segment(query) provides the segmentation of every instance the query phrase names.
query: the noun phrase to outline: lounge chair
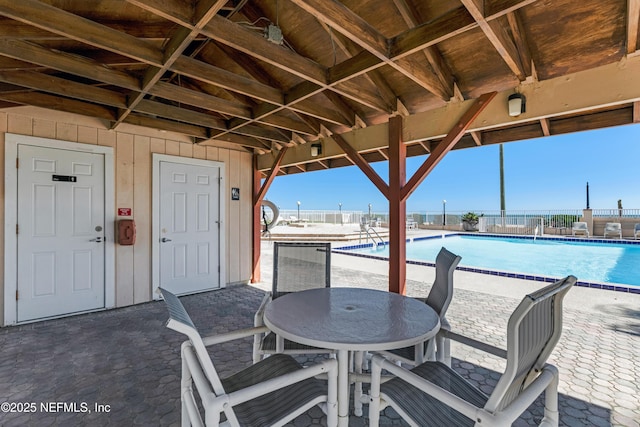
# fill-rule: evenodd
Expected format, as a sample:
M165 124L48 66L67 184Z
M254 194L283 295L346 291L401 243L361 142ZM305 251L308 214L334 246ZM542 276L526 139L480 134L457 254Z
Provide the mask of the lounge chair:
M580 235L584 235L589 238L589 232L588 227L586 222L574 222L572 228L572 236Z
M274 242L272 292L265 295L254 317L254 327L264 326L263 316L266 305L272 300L288 293L317 288L330 287L330 270L331 248L330 243L318 242ZM253 356L254 364L264 356L277 353L294 354L304 354L333 353L334 351L305 345L284 339L269 331L262 335L254 336Z
M435 279L425 303L435 310L440 318L441 326L440 332L435 338L414 346L407 347L381 352L387 358L414 366L428 360L438 360L450 366L450 343L443 334L451 329L445 315L453 296L453 274L462 257L452 253L443 247L439 252L436 258L436 270Z
M324 405L327 412L327 424L337 426L337 361L332 359L304 368L289 355L274 355L227 378L220 378L207 351L208 346L248 337L266 328L253 328L202 338L179 299L169 291L160 289L171 315L166 326L189 337L181 346L182 368L181 390L182 412L182 425L213 426L223 425L228 426L282 426L317 405ZM321 374L328 374L328 383L313 377ZM204 412L204 424L200 412ZM222 413L226 419L221 421ZM197 394L193 390L194 383Z
M440 362L426 362L409 371L379 356L373 356L372 369L371 397L369 410L370 426L378 426L380 410L389 405L413 426L499 426L511 425L537 398L541 393L545 394L544 417L540 425L557 426L559 421L558 410L558 369L545 362L559 340L562 329L562 299L577 279L573 276L568 276L525 297L510 317L507 328L507 350L498 349L488 344L449 332L450 338L506 359L506 368L491 394L487 395L451 368ZM381 375L383 369L397 377L381 385Z
M606 238L609 236L616 236L620 239L622 239L622 235L621 224L616 222L612 222L610 223L606 223L605 225L604 232L604 236L602 237Z
M636 223L634 227L634 238L637 239L640 235L640 223Z

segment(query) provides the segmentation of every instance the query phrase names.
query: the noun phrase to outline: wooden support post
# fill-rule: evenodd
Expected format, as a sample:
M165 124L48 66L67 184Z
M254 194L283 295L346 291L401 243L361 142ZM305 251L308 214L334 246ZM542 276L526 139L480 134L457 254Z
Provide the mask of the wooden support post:
M401 197L401 193L406 181L406 146L402 140L403 122L402 116L397 116L389 119L389 220L390 251L389 256L389 291L405 295L406 275L406 200Z
M258 168L258 156L254 154L253 161L253 217L252 250L253 254L252 265L252 272L251 283L258 283L261 279L260 269L261 249L261 226L260 222L261 216L261 203L268 189L275 178L279 171L282 160L287 149L286 146L282 148L273 165L270 172L265 181L261 187L261 174Z
M261 255L261 231L260 216L261 204L260 202L256 203L261 186L261 173L257 168L257 155L253 155L253 208L252 247L253 255L251 283L256 283L261 281L260 263Z

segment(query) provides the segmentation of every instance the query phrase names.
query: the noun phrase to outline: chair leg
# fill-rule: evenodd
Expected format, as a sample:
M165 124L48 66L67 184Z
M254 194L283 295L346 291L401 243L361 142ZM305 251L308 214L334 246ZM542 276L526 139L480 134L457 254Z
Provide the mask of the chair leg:
M539 426L552 427L557 427L559 424L558 399L558 386L559 380L557 370L552 380L545 390L545 400L544 417Z
M363 416L363 411L362 409L363 405L362 401L363 391L362 382L358 379L356 379L354 389L354 414L359 417ZM356 374L362 374L363 356L363 352L357 350L354 354L354 362L355 368L354 370Z
M338 383L337 373L338 375L337 369L333 369L328 372L328 387L327 410L327 427L337 427L338 423L338 414L337 391Z
M381 364L376 355L371 361L371 384L369 393L370 397L369 406L369 423L370 427L379 427L380 409L380 397L381 375L382 369Z

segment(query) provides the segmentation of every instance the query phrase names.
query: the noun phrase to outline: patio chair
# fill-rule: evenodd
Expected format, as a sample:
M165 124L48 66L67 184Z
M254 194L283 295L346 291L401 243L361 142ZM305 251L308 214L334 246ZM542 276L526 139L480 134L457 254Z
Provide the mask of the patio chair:
M587 223L585 222L574 222L572 228L572 236L581 235L585 235L585 237L589 237L589 233Z
M221 424L228 426L282 426L318 404L327 412L327 425L337 426L337 361L332 359L304 368L289 355L274 355L227 378L220 378L208 353L208 346L251 336L265 328L253 328L202 338L179 299L169 291L159 288L171 314L166 327L184 334L189 338L181 346L182 364L181 395L182 407L182 426L217 426ZM328 383L314 377L322 374L328 375ZM201 410L204 415L204 424L201 415ZM200 404L195 397L199 396ZM194 383L197 393L193 390Z
M380 356L374 356L372 363L372 374L370 412L370 426L378 426L380 409L390 405L412 426L502 426L511 425L544 391L545 397L544 417L540 425L558 426L558 369L545 362L559 340L562 330L562 300L576 280L575 276L569 276L524 297L509 319L507 329L507 350L498 349L488 344L450 332L450 338L484 351L506 359L505 370L491 394L487 395L451 368L440 362L426 362L409 371L388 361ZM394 379L381 384L382 368L394 375Z
M617 237L616 236L620 239L622 239L622 235L621 224L616 222L613 222L605 224L604 233L604 238L608 238L606 237L611 236Z
M438 360L450 366L450 341L444 337L445 331L450 331L450 325L446 319L445 315L453 296L453 274L462 257L449 252L446 248L442 247L436 258L435 267L436 271L435 279L425 303L435 310L440 317L441 327L440 332L435 338L413 346L385 351L379 353L390 359L414 366L428 360Z
M634 239L638 239L638 238L640 235L640 223L636 223L634 227Z
M272 291L265 295L254 317L254 327L264 326L263 316L266 305L272 300L288 293L317 288L330 287L330 269L331 247L330 243L320 242L274 242ZM333 350L322 349L286 340L269 331L262 335L254 336L253 357L254 363L265 355L278 353L299 354L333 353Z

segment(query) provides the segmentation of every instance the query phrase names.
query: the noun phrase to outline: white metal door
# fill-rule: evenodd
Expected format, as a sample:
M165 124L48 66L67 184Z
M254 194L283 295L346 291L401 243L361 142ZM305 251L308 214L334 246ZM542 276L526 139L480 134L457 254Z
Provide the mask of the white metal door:
M104 246L105 198L104 156L99 154L32 146L21 144L18 148L18 235L17 318L18 322L90 310L105 307L105 250Z
M220 258L219 254L220 234L220 168L160 161L160 210L159 214L160 260L160 286L178 294L191 293L220 287Z

